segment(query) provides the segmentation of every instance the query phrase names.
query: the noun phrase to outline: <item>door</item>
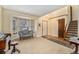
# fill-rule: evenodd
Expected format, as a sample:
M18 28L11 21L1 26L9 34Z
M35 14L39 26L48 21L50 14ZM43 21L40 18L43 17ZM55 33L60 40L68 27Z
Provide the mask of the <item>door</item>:
M64 38L64 31L65 23L65 19L59 19L58 22L58 37L60 38Z
M43 21L42 24L42 36L48 35L48 25L47 21Z

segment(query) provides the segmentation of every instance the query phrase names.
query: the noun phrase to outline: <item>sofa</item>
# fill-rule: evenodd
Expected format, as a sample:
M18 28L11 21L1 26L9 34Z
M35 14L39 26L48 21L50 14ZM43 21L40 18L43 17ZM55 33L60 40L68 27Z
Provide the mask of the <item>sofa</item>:
M18 32L18 34L20 38L20 40L25 37L33 37L33 31L31 30L22 30Z

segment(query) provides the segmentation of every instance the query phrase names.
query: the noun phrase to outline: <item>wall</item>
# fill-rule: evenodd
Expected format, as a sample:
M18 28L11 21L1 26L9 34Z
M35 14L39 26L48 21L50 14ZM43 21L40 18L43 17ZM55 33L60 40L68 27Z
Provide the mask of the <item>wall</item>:
M48 31L48 35L49 35L53 36L58 37L58 20L64 18L65 19L65 23L66 31L70 22L70 10L68 5L67 7L65 7L55 11L51 14L52 18L50 19L49 19L48 23L49 21L48 28L49 26ZM60 16L60 15L64 15L65 16ZM61 17L56 17L59 16ZM54 18L55 17L57 18Z
M65 8L62 8L48 14L47 15L43 16L38 19L37 19L38 17L36 17L32 15L29 15L21 12L17 12L18 11L8 10L8 9L3 9L3 8L1 8L1 6L0 6L0 31L4 31L4 32L10 32L10 22L13 16L23 16L23 17L28 17L33 19L36 19L36 20L34 20L35 21L35 31L34 32L36 33L34 35L39 37L39 36L42 36L42 20L47 20L49 24L49 26L48 26L48 34L52 35L57 36L57 32L54 32L57 31L57 24L56 24L58 22L54 21L55 19L57 19L57 18L51 19L50 21L48 21L49 20L49 18L55 17L55 16L62 15L62 14L68 14L69 13L69 10L68 9L66 6ZM78 16L79 15L78 10L79 10L78 8L79 6L72 6L72 14L74 14L72 15L73 16L73 20L77 20L78 19L79 20L79 16ZM55 26L56 28L54 29L55 31L52 31L53 28L51 29L51 27L53 27L53 26L50 26L54 24L51 24L52 22L56 24L56 26ZM65 18L68 18L66 20L67 25L69 23L69 16L66 17L65 15ZM38 27L38 24L41 24L41 26L40 27ZM78 27L78 33L79 33L79 27ZM2 14L3 13L3 14ZM3 15L3 16L2 15ZM54 22L53 21L54 21ZM65 24L66 25L66 24ZM56 29L56 30L55 30Z
M67 16L63 16L61 17L55 18L48 21L48 35L49 35L53 36L58 37L58 21L59 19L63 19L64 17L65 21L65 27L67 23L68 25L68 20L67 22L68 18Z
M78 38L79 36L79 12L78 14Z
M34 20L37 18L37 17L30 15L19 12L11 10L5 9L3 9L3 31L6 32L11 32L10 29L11 26L10 26L12 18L12 17L16 16L17 17L23 17L30 18Z
M48 35L56 36L57 38L58 34L58 24L57 19L52 19L48 21ZM53 22L53 20L54 20L54 21Z
M79 6L77 5L72 5L72 20L78 20L78 18L79 8L78 10Z
M79 35L79 5L73 5L72 8L72 19L74 20L78 20L78 37Z
M2 30L2 7L0 5L0 33Z
M38 21L39 24L40 22L41 26L41 27L37 28L37 36L42 36L42 22L44 20L48 21L48 35L57 36L58 36L58 19L65 18L65 20L66 18L65 23L66 21L65 26L68 26L69 22L70 22L70 16L68 15L70 15L69 11L70 11L68 6L63 8L62 8L48 14L39 18ZM59 15L63 15L65 16L58 17L56 16L61 16ZM53 18L56 17L57 17L58 18ZM66 24L67 24L67 25L66 25Z
M14 17L16 17L27 18L25 19L29 18L35 21L35 20L39 17L35 16L25 13L20 12L7 9L6 9L2 7L0 7L0 31L3 31L5 33L12 33L12 29L11 31L12 26L11 22L13 18ZM16 35L13 35L12 38L13 39L19 38L18 37L17 33ZM34 29L35 31L35 28Z
M55 11L56 12L49 13L49 17L51 18L56 16L64 14L68 14L70 10L69 9L68 11L69 7L68 5L67 7L63 8L60 9ZM79 9L78 10L79 6L77 5L73 5L71 6L72 8L72 20L77 20L78 19L78 15ZM52 17L52 15L53 15L53 16Z
M38 37L42 36L42 18L38 18L40 19L36 20L36 37ZM40 23L40 27L39 25Z
M67 6L63 8L56 10L57 11L52 12L39 18L40 20L38 20L38 24L40 22L41 26L42 26L42 20L47 20L48 21L48 35L52 35L52 36L58 36L58 24L57 24L58 22L57 21L58 21L58 19L65 18L65 27L67 27L68 28L68 26L70 22L70 9L69 9L69 6ZM72 5L72 20L79 20L78 18L79 18L78 14L79 15L78 11L79 11L78 7L79 8L79 6L76 5ZM38 36L42 36L42 27L39 28L37 28L37 34ZM58 18L54 18L54 17L56 17L56 16L65 15L66 16L58 17ZM79 27L78 27L78 33L79 33ZM52 18L53 18L53 19ZM79 22L79 21L78 22ZM79 24L78 24L79 25ZM66 29L67 30L67 29ZM79 35L79 34L78 34Z
M72 17L73 20L78 20L78 37L79 35L79 5L73 5L72 8L73 8L72 11L72 15L73 19Z
M78 15L78 38L79 36L79 11L77 13ZM79 10L79 6L78 5L78 10Z

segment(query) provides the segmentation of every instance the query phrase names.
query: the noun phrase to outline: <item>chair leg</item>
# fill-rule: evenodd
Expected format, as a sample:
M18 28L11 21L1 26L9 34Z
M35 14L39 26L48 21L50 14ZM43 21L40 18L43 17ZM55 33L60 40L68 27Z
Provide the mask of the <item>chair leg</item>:
M9 46L11 45L8 45L8 49L9 51L11 47Z
M19 51L14 45L13 48L11 52L11 54L15 53L16 52L20 53L20 49Z
M16 50L14 45L13 48L11 52L11 54L15 53Z
M15 53L12 49L11 54Z
M16 47L16 51L19 53L20 53L20 49L19 51Z

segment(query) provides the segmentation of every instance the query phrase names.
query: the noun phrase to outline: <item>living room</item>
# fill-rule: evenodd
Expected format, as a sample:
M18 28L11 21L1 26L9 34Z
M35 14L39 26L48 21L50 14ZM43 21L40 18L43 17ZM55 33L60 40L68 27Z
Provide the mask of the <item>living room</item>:
M53 40L53 36L54 37L58 39L59 38L63 38L65 37L61 35L66 35L65 34L65 32L61 32L64 34L61 34L60 30L59 32L58 29L59 27L58 20L62 19L66 20L64 21L64 25L63 29L64 27L66 32L68 28L71 21L71 20L74 21L78 21L79 23L78 18L78 14L79 14L78 12L79 8L78 10L79 6L77 5L71 5L73 6L66 5L68 6L64 5L40 5L42 6L38 5L22 5L24 6L18 5L8 5L10 6L6 5L1 5L0 8L0 32L3 32L5 34L10 34L8 35L12 37L10 39L13 41L18 41L18 44L16 44L20 47L16 47L20 50L20 53L25 54L30 54L28 53L35 54L41 54L39 53L45 54L43 53L48 54L48 53L51 54L49 53L54 54L64 54L62 53L66 54L66 53L70 54L74 49L69 48L57 43L57 42L52 41L48 40L47 39L45 36L52 37ZM79 30L77 27L77 38L79 35ZM12 51L10 50L7 52L4 53L9 53L9 55ZM28 38L23 38L23 37L27 37ZM13 45L12 45L13 47L15 46ZM14 52L16 53L15 50ZM7 49L6 47L5 49ZM78 24L77 25L78 27ZM60 33L60 36L59 34ZM55 48L52 48L53 47Z

